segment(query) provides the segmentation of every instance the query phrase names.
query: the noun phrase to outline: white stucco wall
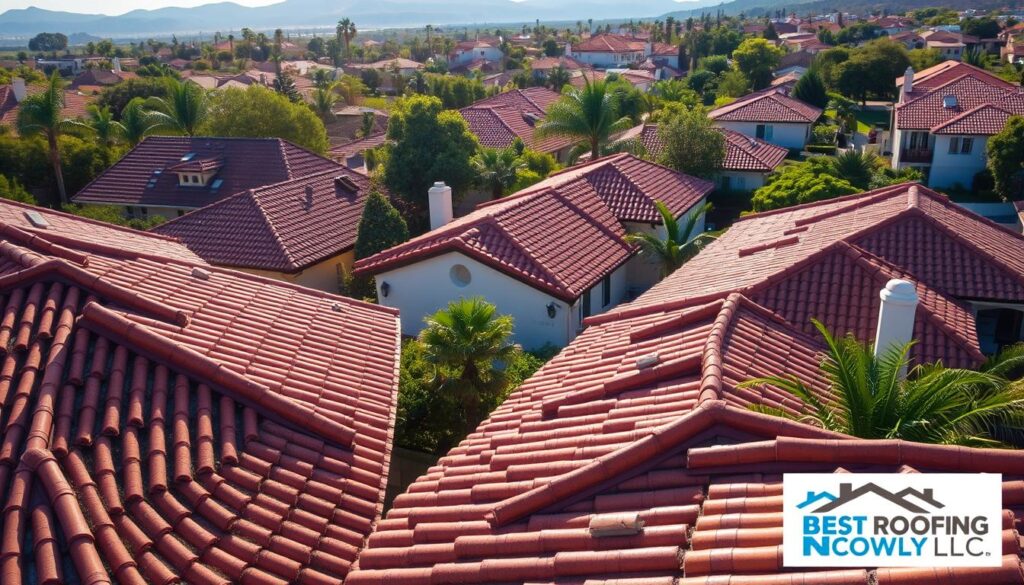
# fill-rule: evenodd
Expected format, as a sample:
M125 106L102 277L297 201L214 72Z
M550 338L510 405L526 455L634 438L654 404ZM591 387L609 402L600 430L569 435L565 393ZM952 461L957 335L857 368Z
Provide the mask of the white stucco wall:
M596 52L587 52L572 52L569 56L580 62L599 68L609 68L620 67L633 63L639 63L645 60L644 51L628 53Z
M729 177L729 189L733 191L751 191L757 189L765 184L767 173L740 171L722 171L716 179L716 183L719 187L723 187L723 177Z
M911 136L914 131L898 129L894 131L892 140L893 148L893 155L892 164L893 168L897 168L909 166L921 167L923 165L930 165L932 161L922 162L917 161L909 162L903 159L903 150L910 148ZM929 133L926 148L920 140L915 148L919 149L935 149L936 136ZM948 141L945 146L948 148Z
M467 64L479 59L490 61L499 61L503 58L503 54L500 49L493 47L487 48L475 48L471 50L457 50L454 55L454 60L449 64L454 66Z
M810 131L810 124L780 123L768 124L773 127L772 137L769 141L766 137L766 142L787 148L804 148L808 140ZM758 123L752 122L714 121L716 126L732 130L750 137L757 137L757 129Z
M335 294L339 294L341 280L343 276L351 271L354 258L354 252L350 250L312 265L297 273L286 273L262 270L240 268L238 270L304 286L310 288Z
M970 154L949 154L950 141L958 136L936 135L932 166L928 179L928 186L941 188L950 187L958 183L968 189L972 186L974 175L985 168L986 164L987 136L971 136L973 142Z
M556 298L460 253L451 252L378 274L376 279L380 304L400 309L403 334L413 336L422 330L425 317L444 307L452 300L479 296L496 305L498 313L511 315L515 321L514 340L529 349L549 344L561 347L569 343L575 336L580 326L580 305L579 300L571 306ZM591 293L591 314L595 315L605 311L622 301L626 293L626 267L620 267L612 276L612 300L608 306L602 306L601 283L597 283ZM459 287L451 277L452 268L459 263L469 270L471 277L468 285ZM553 302L558 308L554 319L547 315L547 305ZM389 295L385 298L379 289L384 282L389 283Z

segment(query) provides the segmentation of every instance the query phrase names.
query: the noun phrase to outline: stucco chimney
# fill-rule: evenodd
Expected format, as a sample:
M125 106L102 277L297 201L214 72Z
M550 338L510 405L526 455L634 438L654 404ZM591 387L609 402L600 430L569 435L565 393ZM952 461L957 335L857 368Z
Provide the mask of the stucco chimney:
M901 101L909 94L913 92L914 76L915 72L912 66L908 66L906 70L904 75L903 86L901 94Z
M121 73L122 71L121 63L119 57L115 56L112 61L113 72L117 73Z
M19 77L15 77L11 79L13 93L17 102L23 101L27 95L26 83L24 78Z
M912 341L916 309L919 300L914 284L905 280L891 279L880 292L881 303L879 313L874 350L876 357L880 357L894 347L900 347Z
M435 183L428 191L430 224L431 230L437 229L451 222L453 218L452 191L445 183L440 181Z

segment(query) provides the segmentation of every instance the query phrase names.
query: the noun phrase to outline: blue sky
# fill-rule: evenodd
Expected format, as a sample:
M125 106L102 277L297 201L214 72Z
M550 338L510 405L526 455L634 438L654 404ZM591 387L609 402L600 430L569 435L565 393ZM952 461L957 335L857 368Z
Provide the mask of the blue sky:
M136 9L151 9L172 6L194 6L211 3L219 0L105 0L100 3L90 3L84 4L79 0L0 0L0 12L15 8L24 8L32 6L45 9L75 12L82 12L99 13L111 15L121 14ZM230 0L239 4L249 6L255 6L271 4L281 0Z

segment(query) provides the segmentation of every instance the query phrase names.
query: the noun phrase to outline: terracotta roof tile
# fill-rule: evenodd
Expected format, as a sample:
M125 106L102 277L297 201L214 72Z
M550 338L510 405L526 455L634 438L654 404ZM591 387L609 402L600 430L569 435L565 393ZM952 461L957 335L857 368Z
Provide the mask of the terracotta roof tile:
M155 136L147 138L73 197L77 203L105 203L123 205L162 206L177 208L199 208L242 191L279 183L318 172L343 168L334 162L280 139L244 138L174 137ZM177 174L169 168L188 161L183 160L190 152L197 159L220 159L222 166L205 186L180 186Z
M28 232L6 222L25 207L5 202L0 203L0 302L9 318L0 327L5 368L19 364L10 392L1 395L7 421L0 435L0 499L2 503L0 573L4 582L267 582L341 583L379 513L387 474L397 378L398 319L392 311L241 273L158 255L160 241L173 253L180 246L157 236L98 226L85 220L44 211L53 231ZM316 532L300 528L304 518L325 518ZM75 234L91 230L109 238L105 245ZM60 244L44 239L60 234Z
M357 263L357 271L375 273L448 251L459 251L567 300L574 299L633 255L635 250L625 242L622 222L659 222L653 202L656 198L663 201L678 215L692 207L713 188L712 184L627 155L617 155L562 171L517 194L480 206L473 212L443 227Z
M572 46L572 52L610 52L614 53L623 52L644 52L647 42L647 40L616 34L598 34L590 37Z
M176 238L208 262L219 265L295 273L354 247L357 229L366 197L370 190L369 179L353 171L332 169L270 186L247 190L172 220L154 229L157 233Z
M370 540L348 585L535 582L645 585L750 583L758 585L912 583L1020 583L1022 547L1015 535L1024 511L1024 452L859 440L748 410L753 403L798 413L799 403L771 387L737 388L738 383L765 374L794 373L828 397L817 370L822 347L803 322L811 313L863 337L872 331L880 282L896 276L915 280L921 297L918 334L926 356L977 364L973 318L962 302L972 298L1018 302L1024 267L1016 251L1024 239L958 207L926 188L901 185L865 194L743 218L692 262L635 302L589 320L583 333L521 386L471 434L401 494ZM978 569L889 569L784 571L781 562L781 481L783 472L984 472L1004 474L1004 559L1001 567ZM601 526L633 527L634 533L601 536Z
M788 154L788 149L767 143L761 140L749 137L731 130L719 128L726 139L726 155L721 169L731 171L750 171L771 172L783 161ZM659 135L657 124L645 124L638 128L634 128L628 136L623 136L620 140L636 139L640 141L649 155L656 158L662 152L663 145Z
M822 110L791 97L780 88L770 88L739 99L732 103L712 110L708 115L712 120L721 121L769 122L782 123L813 123L821 116Z
M508 148L518 136L529 148L547 152L555 152L571 145L573 140L563 137L556 136L540 139L534 137L535 124L543 119L548 108L561 97L558 93L544 88L538 88L516 89L479 101L459 111L469 126L471 132L477 136L482 145L491 148Z
M897 128L904 129L941 129L949 122L966 130L971 129L977 130L982 125L991 125L991 114L986 110L971 112L985 104L1000 105L1005 102L1015 106L1020 102L1014 98L1021 90L1012 86L1008 89L1002 79L995 83L991 75L971 71L945 83L921 89L915 84L914 92L907 97L904 102L895 106L895 117Z

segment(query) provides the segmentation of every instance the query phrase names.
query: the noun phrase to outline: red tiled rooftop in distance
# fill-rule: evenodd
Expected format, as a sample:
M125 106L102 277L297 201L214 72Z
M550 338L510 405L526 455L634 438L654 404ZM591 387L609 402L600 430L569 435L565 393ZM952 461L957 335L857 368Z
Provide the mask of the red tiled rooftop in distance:
M610 52L614 53L623 52L643 52L647 43L645 40L627 36L615 34L598 34L590 37L577 44L572 45L572 52Z
M728 121L774 123L812 123L820 117L823 110L791 97L779 88L770 88L739 99L727 105L715 109L708 113L709 118L718 121Z
M369 178L348 169L332 169L270 186L248 190L186 214L154 228L155 232L176 238L208 262L219 265L293 273L349 250L354 246L359 222L370 185ZM351 181L354 191L338 179Z
M23 207L0 201L0 301L7 315L0 326L0 358L11 375L1 397L6 421L0 434L0 527L0 582L66 582L341 583L380 512L389 459L397 380L398 319L393 311L279 282L158 255L158 242L180 247L158 236L110 228L107 246L74 235L76 230L99 230L92 223L46 212L54 230L30 232L8 222ZM142 253L130 248L142 241Z
M636 302L588 320L589 327L506 400L487 420L400 496L369 542L348 585L462 583L614 583L684 585L828 583L866 585L931 585L937 582L1020 585L1024 576L1018 535L1024 510L1024 452L855 440L807 425L750 411L748 406L758 404L795 412L799 405L786 394L769 387L739 388L738 383L765 374L793 373L828 397L817 370L822 346L806 325L807 313L814 313L836 331L850 330L860 336L874 330L879 289L889 277L914 279L922 300L918 314L920 351L977 365L973 318L961 298L1024 300L1024 263L1016 253L1024 239L973 215L921 186L902 185L866 194L744 218L694 260ZM787 570L781 566L781 474L785 472L893 472L986 472L1003 474L1003 558L1000 568L943 570L941 577L933 569ZM600 537L589 528L624 517L639 517L644 527L632 535Z
M717 128L726 138L726 155L722 164L722 169L728 171L738 171L771 172L788 156L788 149L746 136L732 130ZM631 130L629 136L623 136L620 140L638 139L649 155L655 158L661 153L663 145L659 135L657 124L646 124Z
M712 184L628 155L620 154L566 169L518 193L480 206L473 212L443 227L356 263L357 272L376 273L450 251L458 251L566 300L574 299L632 256L636 250L625 242L622 222L654 223L660 221L652 201L662 199L677 215L685 212L713 189Z
M147 138L73 197L75 203L104 203L124 205L161 206L176 208L199 208L244 190L278 183L322 171L344 168L334 162L281 139L242 138L179 137L153 136ZM177 174L163 169L179 164L187 153L194 153L197 159L221 159L223 165L207 186L180 186ZM147 186L156 171L161 171L153 187ZM218 189L213 192L212 183L217 180L222 181Z
M525 89L516 89L481 100L460 110L470 129L483 146L491 148L506 148L512 145L514 139L518 137L530 148L544 152L555 152L572 145L573 141L565 137L555 136L539 139L534 136L536 123L544 118L549 107L560 98L560 94L546 88L537 87Z

